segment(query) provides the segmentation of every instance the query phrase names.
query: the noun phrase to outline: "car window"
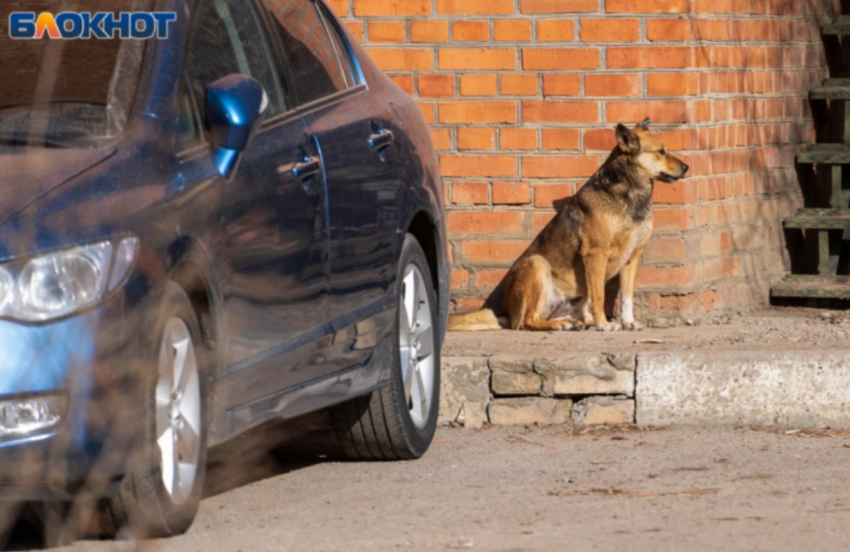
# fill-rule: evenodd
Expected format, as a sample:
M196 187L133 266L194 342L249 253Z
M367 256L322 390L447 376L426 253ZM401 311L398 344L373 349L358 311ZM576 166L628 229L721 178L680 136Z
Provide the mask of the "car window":
M253 77L261 83L269 98L269 109L266 116L271 117L284 112L286 108L280 80L275 69L269 47L262 30L258 15L248 0L202 0L197 10L193 24L191 43L188 53L186 70L200 113L205 114L205 93L210 84L218 79L231 74L238 73Z
M333 21L332 16L322 8L321 15L327 31L331 39L340 64L349 87L353 86L359 82L354 69L354 64L350 52Z
M271 16L272 23L280 39L292 81L300 103L308 103L346 89L352 84L350 67L347 60L340 59L337 53L340 49L335 43L313 0L260 0Z

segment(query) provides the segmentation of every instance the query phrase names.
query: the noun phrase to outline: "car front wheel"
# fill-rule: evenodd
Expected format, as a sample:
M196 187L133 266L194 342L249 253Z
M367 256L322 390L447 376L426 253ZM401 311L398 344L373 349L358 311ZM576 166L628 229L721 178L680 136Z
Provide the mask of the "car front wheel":
M398 305L393 334L392 378L390 384L365 396L336 407L333 412L334 423L345 454L352 459L394 460L418 458L425 453L433 439L436 428L439 400L440 378L440 350L437 335L437 299L431 272L425 255L418 241L411 235L407 235L403 245L396 288Z

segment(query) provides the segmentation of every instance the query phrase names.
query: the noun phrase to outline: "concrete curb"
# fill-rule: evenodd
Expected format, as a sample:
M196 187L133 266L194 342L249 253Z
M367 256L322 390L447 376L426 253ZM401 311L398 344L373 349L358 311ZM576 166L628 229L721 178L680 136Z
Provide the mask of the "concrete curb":
M440 407L440 423L456 422L475 427L487 421L496 425L574 423L587 425L629 423L650 426L677 424L711 424L850 429L850 356L842 352L798 351L726 351L722 352L646 352L631 354L593 354L546 358L534 358L505 355L486 357L447 357L443 359L443 388Z

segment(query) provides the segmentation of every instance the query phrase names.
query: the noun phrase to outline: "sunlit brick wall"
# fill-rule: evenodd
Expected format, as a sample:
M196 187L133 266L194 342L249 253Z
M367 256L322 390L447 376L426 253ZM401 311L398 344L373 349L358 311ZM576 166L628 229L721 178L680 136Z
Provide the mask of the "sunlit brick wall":
M612 128L617 122L634 123L649 115L668 142L692 166L691 178L673 185L658 183L655 190L655 232L639 271L639 306L645 316L696 318L712 312L748 309L767 302L769 286L784 275L788 262L780 221L800 207L800 189L793 158L803 143L813 140L813 126L807 93L825 77L827 65L819 26L838 10L837 1L826 0L330 0L330 4L394 80L417 99L433 130L447 187L449 236L453 259L453 299L458 309L476 308L565 198L570 198L600 164L614 143Z

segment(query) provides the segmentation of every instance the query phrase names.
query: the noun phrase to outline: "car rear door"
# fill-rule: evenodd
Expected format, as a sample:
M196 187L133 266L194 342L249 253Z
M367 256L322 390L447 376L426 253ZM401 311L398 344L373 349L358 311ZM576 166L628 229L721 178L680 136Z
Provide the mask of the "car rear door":
M365 362L372 352L372 347L391 326L390 307L394 306L389 287L394 278L394 241L399 224L397 217L398 178L388 170L387 158L393 154L393 135L378 115L379 111L334 20L316 0L260 0L268 10L269 22L279 40L279 44L300 109L309 128L317 137L321 148L328 191L330 240L331 315L337 333L333 357L336 366L345 367Z
M269 109L261 130L243 154L235 176L221 185L221 205L218 216L223 238L219 256L224 308L224 328L220 331L225 351L219 398L228 409L303 383L322 374L323 349L330 341L327 327L329 290L326 195L317 142L290 101L265 36L260 16L250 0L201 0L195 13L185 72L198 113L203 115L205 90L213 81L232 73L248 74L260 81L269 96ZM209 153L196 158L198 164L209 160Z

